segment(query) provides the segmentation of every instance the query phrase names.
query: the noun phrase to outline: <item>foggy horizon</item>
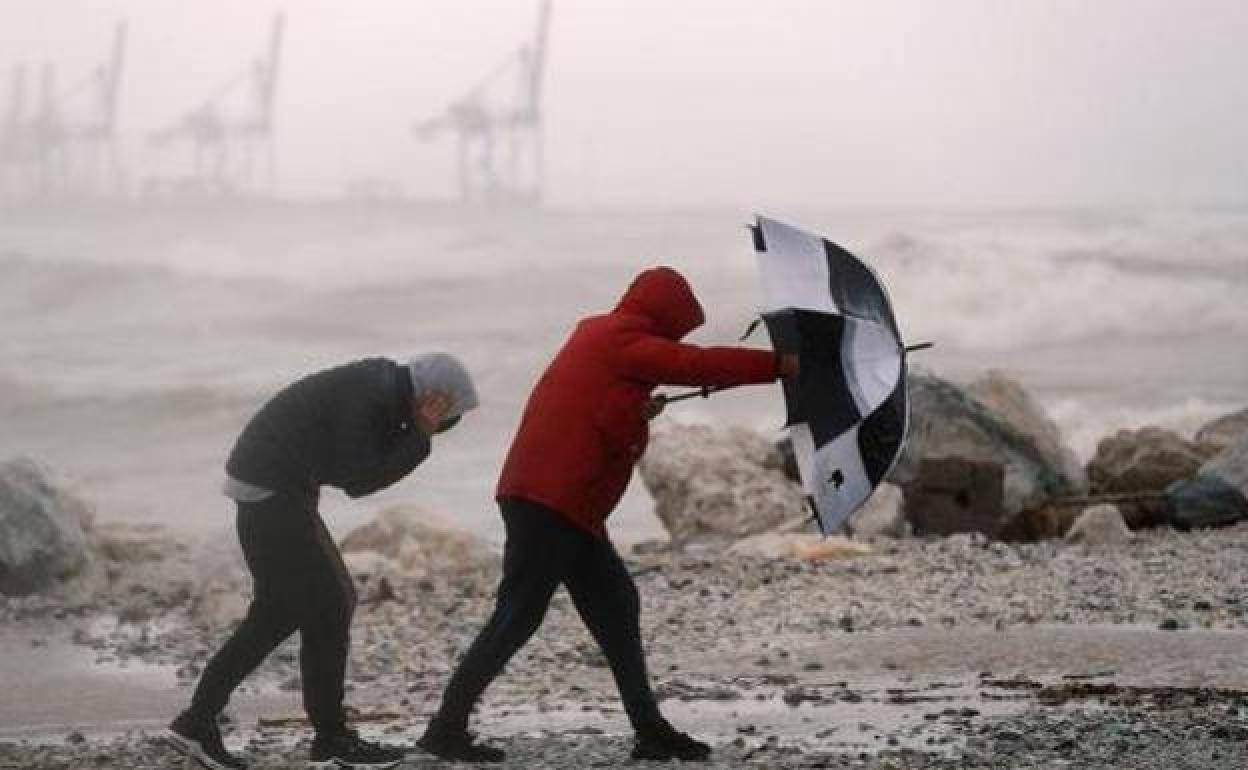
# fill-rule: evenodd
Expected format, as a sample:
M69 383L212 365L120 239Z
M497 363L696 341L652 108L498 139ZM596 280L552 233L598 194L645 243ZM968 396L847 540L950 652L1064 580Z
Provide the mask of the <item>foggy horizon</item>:
M819 207L1014 208L1242 205L1248 203L1248 77L1248 6L1232 2L956 2L816 3L554 1L542 102L545 129L546 201L555 207ZM51 1L3 0L0 4L0 107L8 104L9 71L20 61L36 71L46 59L56 64L59 92L70 92L107 54L114 24L128 22L129 42L118 124L123 162L134 185L153 169L184 164L186 152L158 155L144 138L194 107L264 50L272 13L286 12L286 44L276 98L277 192L282 197L334 197L361 180L393 184L408 197L451 199L455 192L453 139L422 143L412 135L413 123L442 111L534 33L538 1L436 0L401 6L379 0L344 4L322 1L175 3L152 0Z

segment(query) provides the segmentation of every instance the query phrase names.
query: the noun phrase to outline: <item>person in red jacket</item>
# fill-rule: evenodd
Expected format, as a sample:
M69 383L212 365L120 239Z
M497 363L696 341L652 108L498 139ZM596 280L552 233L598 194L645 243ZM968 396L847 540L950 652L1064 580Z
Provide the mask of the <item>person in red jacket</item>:
M662 407L651 395L656 385L727 386L768 382L797 373L797 357L738 347L697 347L679 341L705 321L702 309L686 280L677 271L661 266L640 272L612 312L582 319L533 388L495 490L506 529L502 576L494 613L471 646L449 682L440 707L417 745L445 759L485 762L503 760L502 750L475 742L467 731L468 715L484 690L540 625L557 586L565 584L578 611L609 662L636 737L634 759L707 759L711 747L673 728L660 714L646 671L639 626L640 602L635 583L607 535L606 519L617 504L648 441L648 422Z

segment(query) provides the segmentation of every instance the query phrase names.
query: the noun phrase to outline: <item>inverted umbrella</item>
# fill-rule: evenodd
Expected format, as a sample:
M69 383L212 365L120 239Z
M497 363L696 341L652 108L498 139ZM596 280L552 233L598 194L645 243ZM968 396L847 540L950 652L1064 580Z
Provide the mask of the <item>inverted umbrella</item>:
M800 375L783 383L788 428L806 498L823 534L835 532L869 497L895 464L903 448L909 421L909 405L906 389L906 353L928 345L904 346L886 291L874 271L848 251L821 237L763 216L751 228L763 293L762 317L776 352L800 355ZM704 390L667 398L671 401L710 393Z

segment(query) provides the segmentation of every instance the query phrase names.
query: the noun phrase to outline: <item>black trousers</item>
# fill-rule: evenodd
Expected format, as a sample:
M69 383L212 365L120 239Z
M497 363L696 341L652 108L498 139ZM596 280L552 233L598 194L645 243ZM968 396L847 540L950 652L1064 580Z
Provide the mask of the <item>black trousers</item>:
M580 615L608 660L629 719L635 728L656 722L661 717L649 684L640 637L640 602L635 583L611 542L582 531L550 509L528 500L512 498L499 501L506 532L502 577L493 614L463 658L448 685L433 725L446 730L464 730L473 707L490 683L540 626L556 588L565 585Z
M223 710L232 692L275 648L298 630L301 638L300 661L304 703L309 719L318 732L334 732L345 726L344 683L349 646L349 629L356 602L356 592L339 553L314 505L278 493L258 503L238 503L237 528L244 556L254 581L254 596L245 618L205 668L192 699L191 713L210 720Z

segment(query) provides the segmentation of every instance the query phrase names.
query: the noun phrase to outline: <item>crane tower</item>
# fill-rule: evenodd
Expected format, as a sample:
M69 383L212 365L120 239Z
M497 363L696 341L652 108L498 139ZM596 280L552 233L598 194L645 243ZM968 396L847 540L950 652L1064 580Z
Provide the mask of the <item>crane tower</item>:
M544 163L541 100L551 12L551 0L541 0L534 36L505 56L493 70L438 114L415 124L414 133L420 140L431 141L449 132L456 138L459 197L466 201L502 202L535 205L541 201Z

